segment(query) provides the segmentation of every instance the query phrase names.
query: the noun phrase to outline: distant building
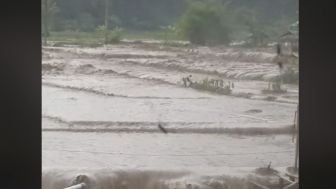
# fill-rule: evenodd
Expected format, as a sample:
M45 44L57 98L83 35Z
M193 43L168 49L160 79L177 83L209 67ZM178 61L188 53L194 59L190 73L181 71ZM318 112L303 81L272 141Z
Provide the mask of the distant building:
M287 31L286 33L282 34L279 38L279 43L281 43L282 47L285 47L282 49L290 51L287 53L291 54L296 52L297 54L299 45L298 41L299 37L298 39L298 33L294 31Z
M280 34L279 41L280 43L290 46L290 51L294 53L297 53L299 48L299 35L298 31L299 27L299 23L298 21L290 25L288 31L281 35Z
M281 49L281 53L276 57L274 61L278 63L279 62L281 62L285 64L290 63L298 63L299 53L298 55L299 45L298 25L298 21L290 26L288 31L279 36L278 41L279 46L280 44Z

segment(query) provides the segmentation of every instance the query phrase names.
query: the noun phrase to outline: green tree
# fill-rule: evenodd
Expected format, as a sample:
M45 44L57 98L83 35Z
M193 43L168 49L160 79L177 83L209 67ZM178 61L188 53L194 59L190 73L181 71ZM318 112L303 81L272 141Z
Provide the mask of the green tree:
M287 30L289 24L293 23L298 17L297 13L298 7L298 0L216 0L178 0L86 0L56 0L57 4L59 11L49 19L48 30L59 31L73 30L90 31L94 28L105 24L106 19L108 22L108 28L111 29L117 26L130 30L137 31L146 30L157 30L162 26L174 25L179 21L182 16L187 14L190 9L191 4L199 2L212 5L213 12L209 11L202 11L210 14L201 16L194 16L191 22L200 22L205 25L207 21L214 22L210 25L216 25L220 21L222 25L209 27L215 30L209 33L216 33L218 26L223 26L229 30L229 39L245 40L248 34L251 34L252 27L249 28L237 19L241 14L232 14L235 10L243 8L253 12L253 16L258 21L254 27L262 32L264 32L271 37L277 36ZM45 11L43 10L42 15L42 30L44 30L44 18ZM42 10L44 7L44 1L53 2L54 0L42 0ZM106 8L109 13L106 18ZM208 43L209 39L203 39ZM215 36L220 34L210 34ZM105 6L108 2L109 6ZM224 7L222 11L220 7ZM204 19L205 16L210 17ZM202 13L195 13L196 15ZM212 41L218 42L213 39ZM227 2L231 3L225 4Z
M227 43L230 41L229 36L230 32L230 28L226 19L227 14L225 14L226 9L224 5L216 1L191 1L187 10L180 20L177 27L180 34L184 37L188 39L191 43L203 45L208 44Z
M47 38L49 35L49 31L50 23L52 16L56 13L58 9L56 4L56 0L42 0L41 4L42 6L42 22L43 26L42 29L44 41L44 45L47 45Z
M261 23L257 17L257 14L255 10L248 9L246 8L240 8L236 10L236 18L238 23L240 23L248 34L247 39L247 44L250 45L255 46L264 45L268 38L269 38L269 34L267 31L265 24Z

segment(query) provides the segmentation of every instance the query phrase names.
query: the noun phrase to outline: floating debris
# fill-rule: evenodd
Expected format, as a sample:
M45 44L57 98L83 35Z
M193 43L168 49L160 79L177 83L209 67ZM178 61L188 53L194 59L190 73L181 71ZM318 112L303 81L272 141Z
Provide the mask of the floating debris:
M169 132L160 124L158 124L158 128L164 133L167 134Z
M259 109L251 109L244 112L247 113L260 113L263 111Z

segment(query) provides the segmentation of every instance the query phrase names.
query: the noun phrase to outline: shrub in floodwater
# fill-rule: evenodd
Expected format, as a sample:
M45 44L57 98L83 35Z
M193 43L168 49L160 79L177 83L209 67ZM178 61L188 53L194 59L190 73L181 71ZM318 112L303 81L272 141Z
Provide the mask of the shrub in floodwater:
M108 43L112 44L115 43L119 43L121 41L123 32L123 29L122 29L118 27L115 28L111 31L110 32L108 36Z
M216 80L210 80L210 81L207 79L205 79L201 82L203 83L193 82L190 86L190 87L195 89L202 90L206 90L211 92L215 92L217 93L226 95L231 94L232 91L231 86L224 86L222 83L222 86L214 85L214 81ZM219 81L218 79L217 81Z

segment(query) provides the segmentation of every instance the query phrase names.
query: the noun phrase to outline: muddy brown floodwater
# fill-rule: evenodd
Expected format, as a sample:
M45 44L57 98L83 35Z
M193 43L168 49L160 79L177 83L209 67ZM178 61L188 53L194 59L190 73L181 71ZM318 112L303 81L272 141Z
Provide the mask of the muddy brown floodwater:
M105 188L125 184L130 188L184 188L191 185L201 188L212 188L213 182L223 181L232 186L237 186L243 181L238 180L249 174L258 167L266 167L272 160L272 166L280 170L293 165L295 145L292 141L292 124L298 101L298 86L294 84L285 84L286 93L276 94L266 94L261 92L268 87L268 81L277 76L279 71L277 66L271 62L275 55L271 49L246 49L223 47L198 47L191 52L185 47L165 47L159 43L150 45L138 44L123 44L96 48L70 47L44 47L42 66L42 149L43 179L42 188L57 189L68 186L78 174L85 174L90 180L92 188ZM219 79L235 84L231 94L224 95L211 91L184 87L181 79L191 74L193 81L201 81L206 78L211 79ZM162 133L158 128L159 123L169 134ZM292 69L297 72L297 66L293 65Z

